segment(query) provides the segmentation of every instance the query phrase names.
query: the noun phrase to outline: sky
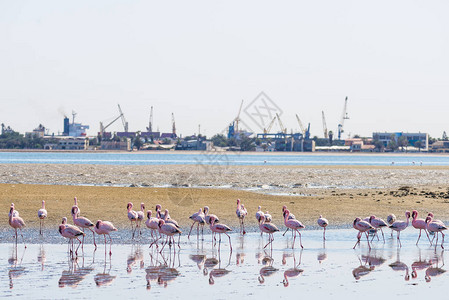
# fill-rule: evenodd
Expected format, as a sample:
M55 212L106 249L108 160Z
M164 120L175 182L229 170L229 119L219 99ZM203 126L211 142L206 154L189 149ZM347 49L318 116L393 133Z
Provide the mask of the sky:
M100 122L107 123L119 115L117 104L121 106L130 131L145 131L148 125L151 105L154 110L153 129L170 132L173 112L178 134L189 135L200 132L209 136L222 132L236 118L243 99L240 127L261 133L277 112L288 131L299 131L296 113L304 125L310 123L312 136L323 137L322 110L329 130L336 132L341 119L345 100L348 96L347 113L342 138L355 135L371 136L373 132L427 132L433 137L441 137L444 130L449 132L448 112L449 108L449 1L393 1L327 0L319 1L240 1L179 1L98 0L94 1L0 1L0 122L24 134L42 124L56 134L63 131L63 116L76 112L75 121L90 125L88 135L97 135ZM123 131L123 126L119 120L108 128L112 131ZM279 124L274 123L272 132L279 131Z

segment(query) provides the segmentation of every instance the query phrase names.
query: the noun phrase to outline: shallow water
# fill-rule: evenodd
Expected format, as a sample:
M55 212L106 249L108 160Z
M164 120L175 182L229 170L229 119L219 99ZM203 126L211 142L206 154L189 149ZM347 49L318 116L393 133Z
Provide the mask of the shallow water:
M300 250L298 240L295 249L291 249L293 239L288 232L284 238L280 232L276 234L272 247L263 248L268 239L255 232L242 237L235 234L231 235L233 251L230 251L228 238L224 235L221 243L213 247L210 234L204 234L204 241L193 235L190 240L183 236L181 240L181 248L168 246L160 253L146 243L112 244L112 255L106 254L102 238L95 252L92 244L87 244L74 260L67 254L67 244L27 244L27 248L20 244L3 243L0 248L0 296L20 296L28 298L84 298L125 296L132 298L144 296L163 296L173 298L213 297L213 299L225 299L249 296L253 298L259 297L316 296L332 295L339 298L355 296L362 296L369 299L379 295L417 298L421 296L440 295L447 290L448 275L444 262L445 251L439 247L428 247L427 237L423 236L419 247L415 246L417 230L409 228L401 234L402 248L398 248L396 240L386 233L386 242L375 240L370 251L364 239L360 246L353 250L356 234L354 230L339 229L327 230L325 245L322 240L322 231L316 230L302 231L304 250ZM112 235L113 241L117 242L117 236Z

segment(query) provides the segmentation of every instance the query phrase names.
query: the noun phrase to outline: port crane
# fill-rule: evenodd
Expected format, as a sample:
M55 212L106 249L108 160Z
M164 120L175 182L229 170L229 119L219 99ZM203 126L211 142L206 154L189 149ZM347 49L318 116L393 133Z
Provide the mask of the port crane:
M287 134L287 130L284 126L282 122L278 113L276 113L276 115L281 131L283 134Z
M349 119L347 111L347 105L348 97L346 97L345 100L345 102L342 114L340 121L340 123L338 125L338 140L341 140L341 135L344 131L343 127L344 125L344 120L345 120Z
M149 125L147 128L148 133L149 132L152 132L153 118L153 106L151 106L150 114Z
M324 134L324 138L327 139L328 139L328 131L326 123L324 111L322 111L322 121Z
M275 116L269 124L267 128L264 128L264 135L269 134L271 130L272 126L273 126L276 119L276 118Z
M120 114L109 123L108 123L105 127L101 121L100 124L100 135L103 136L106 129L120 118L122 118L122 123L124 124L124 128L125 132L128 132L128 123L127 123L123 113L121 109L119 104L118 103L119 112Z
M299 114L296 114L296 118L297 120L302 134L305 135L306 130L305 129L298 115Z

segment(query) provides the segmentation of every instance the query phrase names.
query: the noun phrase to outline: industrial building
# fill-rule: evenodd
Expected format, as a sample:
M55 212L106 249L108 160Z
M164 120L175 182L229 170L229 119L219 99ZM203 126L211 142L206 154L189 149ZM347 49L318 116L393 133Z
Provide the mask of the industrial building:
M54 137L50 137L53 139L57 139L57 143L48 143L44 144L44 149L49 150L88 150L89 144L89 139L85 137L67 137L58 136Z
M408 140L408 145L418 148L422 151L429 151L429 133L414 133L394 132L373 132L373 140L380 140L386 148L393 139L396 143L400 137L404 137ZM417 147L415 143L419 141L421 142L421 146Z
M84 125L80 123L75 123L75 119L76 113L72 111L72 123L70 123L69 117L65 116L64 119L64 124L63 122L64 127L63 136L79 137L83 137L87 136L86 131L88 128L89 130L89 125Z

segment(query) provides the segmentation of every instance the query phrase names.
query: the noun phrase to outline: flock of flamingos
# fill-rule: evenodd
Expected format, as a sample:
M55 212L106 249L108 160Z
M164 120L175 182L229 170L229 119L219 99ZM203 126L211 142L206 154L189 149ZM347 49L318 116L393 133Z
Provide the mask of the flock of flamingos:
M409 211L405 211L406 220L399 220L392 214L387 217L387 222L373 215L363 219L357 217L353 222L353 228L358 231L356 243L353 248L359 244L364 232L370 250L371 248L368 234L373 233L372 241L377 235L379 229L385 242L384 234L382 229L388 227L397 232L398 246L402 246L400 240L400 232L408 227L410 217L412 217L412 226L420 230L417 245L424 229L431 246L436 236L435 248L438 244L438 234L441 233L442 237L441 247L443 248L444 238L444 230L448 229L443 222L435 219L433 214L429 213L425 219L418 219L418 212L414 209L411 215ZM69 252L73 255L73 239L79 240L79 244L75 252L76 256L79 248L84 242L84 229L89 229L93 234L93 240L96 250L95 234L104 235L105 247L106 252L107 234L110 241L110 255L112 254L111 249L112 241L110 233L117 230L111 222L98 220L95 224L81 215L76 196L71 211L74 225L68 224L65 216L59 226L59 233L69 240ZM162 244L161 252L167 244L175 243L174 236L179 234L178 247L181 233L178 223L171 218L167 209L162 213L161 205L157 204L154 218L151 210L146 211L147 219L144 224L150 229L153 240L150 245L158 247L158 241ZM228 233L233 230L228 226L221 223L216 215L208 213L210 209L206 206L189 217L193 222L188 235L189 239L195 223L197 227L197 236L199 232L199 225L203 229L204 225L208 224L212 233L214 244L216 244L216 233L219 233L219 243L221 243L221 234L225 234L229 239L230 250L232 251L231 239ZM271 244L274 239L273 234L280 230L272 222L272 217L268 213L263 213L260 206L255 216L259 224L260 231L269 235L268 242L264 248ZM293 247L298 233L301 248L303 248L300 230L306 228L284 205L282 209L286 230L284 234L291 229L294 236ZM141 236L141 223L144 219L145 205L141 202L141 211L133 211L133 205L130 201L127 205L127 214L131 223L133 240L137 231ZM12 202L9 214L9 225L15 229L15 238L17 242L19 228L23 241L22 229L25 224ZM245 235L244 220L248 213L241 201L237 198L237 205L236 214L240 223L240 234ZM43 220L48 216L45 207L45 201L42 201L42 208L38 210L38 217L40 221L40 234L42 235ZM320 216L317 221L318 225L324 229L323 240L325 240L325 230L329 223L326 219ZM431 241L429 233L434 235ZM166 237L165 241L161 241L164 235Z

